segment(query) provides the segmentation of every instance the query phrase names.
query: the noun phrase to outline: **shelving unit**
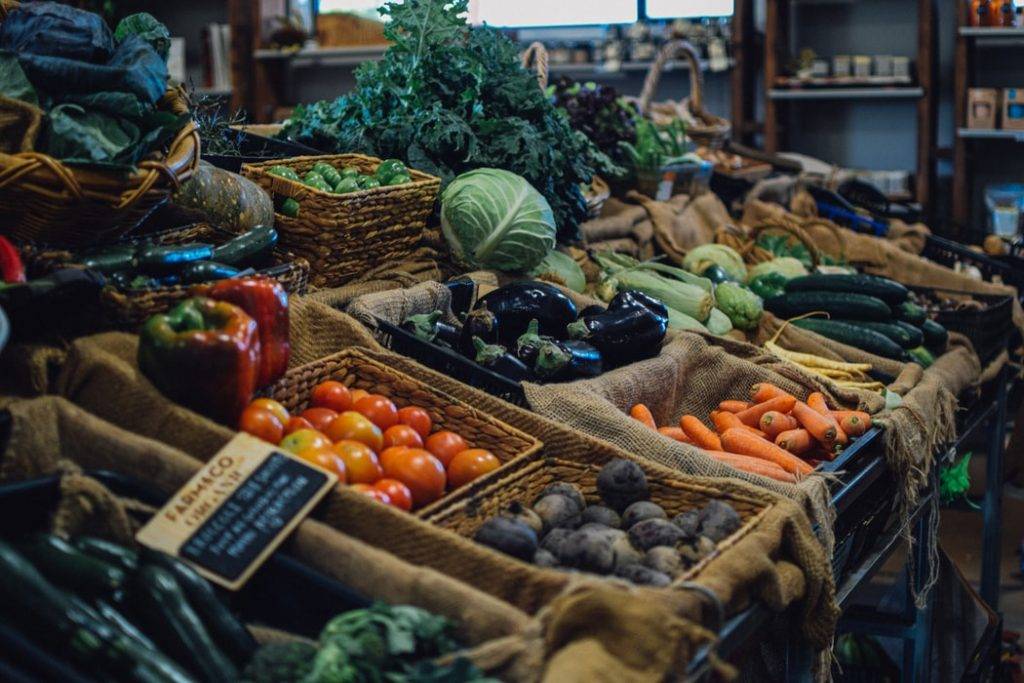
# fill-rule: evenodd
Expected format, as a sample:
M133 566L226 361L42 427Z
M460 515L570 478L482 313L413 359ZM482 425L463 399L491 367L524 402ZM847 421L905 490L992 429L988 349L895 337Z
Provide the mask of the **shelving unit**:
M810 150L791 149L786 135L791 112L790 108L805 102L831 100L837 101L900 100L916 103L917 132L915 185L913 189L914 199L928 210L930 205L934 173L932 150L935 145L936 95L935 88L936 36L935 24L936 20L935 0L917 0L917 49L914 59L917 72L915 86L889 87L783 88L775 87L783 75L783 65L788 56L796 51L796 8L802 4L792 0L779 0L766 2L763 75L765 86L763 104L764 108L763 147L770 153L786 150L814 153Z

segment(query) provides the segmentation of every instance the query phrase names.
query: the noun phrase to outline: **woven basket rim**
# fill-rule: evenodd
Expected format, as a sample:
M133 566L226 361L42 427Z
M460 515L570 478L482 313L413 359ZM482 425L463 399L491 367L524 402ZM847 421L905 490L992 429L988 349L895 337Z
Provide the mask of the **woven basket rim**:
M287 166L291 163L306 163L317 160L321 161L349 159L355 158L378 164L384 160L372 156L355 153L345 153L341 154L296 156L243 164L240 172L245 175L247 170L259 175L272 176L275 184L290 185L307 193L328 198L346 199L367 197L374 193L379 195L391 191L412 188L427 188L442 183L440 178L419 170L407 167L412 182L399 185L384 186L358 190L341 194L320 190L298 181L270 174L269 168L280 165Z

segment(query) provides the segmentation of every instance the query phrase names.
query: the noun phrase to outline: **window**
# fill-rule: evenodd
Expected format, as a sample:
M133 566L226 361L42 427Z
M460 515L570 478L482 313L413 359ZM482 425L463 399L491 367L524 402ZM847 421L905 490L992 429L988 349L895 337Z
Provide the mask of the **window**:
M656 19L670 19L682 17L727 16L733 15L734 0L646 0L646 13L649 18Z
M501 27L526 27L631 23L638 19L637 2L632 0L470 0L470 19L473 24L485 23Z
M339 12L353 13L365 17L375 19L379 19L378 7L382 5L385 0L319 0L319 6L318 11L322 13Z

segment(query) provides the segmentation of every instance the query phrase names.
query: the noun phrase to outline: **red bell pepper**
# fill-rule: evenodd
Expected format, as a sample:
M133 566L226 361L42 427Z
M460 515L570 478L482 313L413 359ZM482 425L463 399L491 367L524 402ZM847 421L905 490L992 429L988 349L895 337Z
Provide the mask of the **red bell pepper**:
M257 376L257 387L265 387L280 378L287 369L290 354L288 296L279 281L267 277L255 276L220 280L213 283L198 285L191 289L190 293L232 303L241 308L256 321L260 340L260 358Z
M25 271L18 251L11 242L2 236L0 236L0 281L7 283L20 283L26 281Z

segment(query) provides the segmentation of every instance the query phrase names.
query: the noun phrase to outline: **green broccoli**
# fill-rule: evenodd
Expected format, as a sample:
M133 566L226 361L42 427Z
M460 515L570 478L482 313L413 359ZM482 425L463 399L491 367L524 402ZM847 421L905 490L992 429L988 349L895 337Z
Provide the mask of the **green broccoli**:
M312 670L314 660L318 655L317 647L305 641L273 643L262 646L255 654L243 673L243 680L249 683L290 683L303 680Z

